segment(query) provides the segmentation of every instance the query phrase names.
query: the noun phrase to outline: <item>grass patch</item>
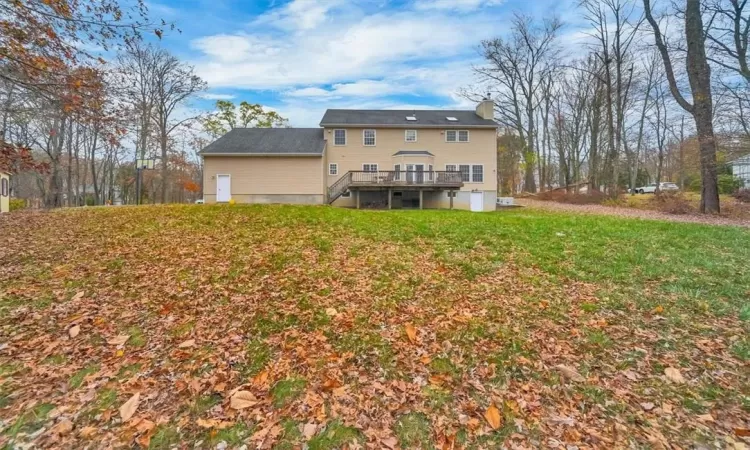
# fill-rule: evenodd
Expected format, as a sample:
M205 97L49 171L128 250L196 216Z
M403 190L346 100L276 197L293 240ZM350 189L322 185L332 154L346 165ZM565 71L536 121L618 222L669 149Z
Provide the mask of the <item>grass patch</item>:
M429 419L422 413L411 413L401 416L396 422L394 431L402 448L426 448L430 447L431 437L431 427Z
M208 440L211 444L214 447L221 442L225 442L228 446L228 448L237 448L241 447L245 439L252 435L253 429L255 428L244 423L238 423L230 427L214 432L216 433L211 432Z
M353 427L344 426L339 420L334 420L327 425L326 428L313 437L308 443L308 450L327 450L341 448L346 444L357 442L361 443L363 438L359 430Z
M147 342L147 339L142 329L137 326L129 328L127 332L130 336L127 342L126 341L127 345L138 348L145 346Z
M48 403L43 403L36 406L18 417L11 427L5 430L4 434L14 439L19 433L33 433L42 427L47 419L48 413L55 408L55 405Z
M181 442L180 435L177 429L172 426L166 425L159 425L157 428L149 443L149 450L169 450Z
M292 450L298 448L303 436L299 429L299 423L289 418L281 420L282 434L279 441L274 448L274 450Z
M68 384L71 389L78 389L83 383L86 377L93 374L98 373L101 367L97 364L91 364L76 372L70 379Z
M245 348L246 350L245 355L246 359L241 368L241 372L246 376L253 376L260 372L268 363L271 360L272 354L271 348L263 341L259 339L253 339L248 342Z
M301 378L294 378L294 377L278 381L271 390L271 396L275 407L280 408L288 404L300 396L304 392L306 385L306 381Z

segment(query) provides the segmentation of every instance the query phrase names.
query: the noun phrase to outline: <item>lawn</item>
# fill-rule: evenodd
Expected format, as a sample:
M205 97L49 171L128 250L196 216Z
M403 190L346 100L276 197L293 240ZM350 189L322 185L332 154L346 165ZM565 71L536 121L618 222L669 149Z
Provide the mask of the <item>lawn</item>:
M512 447L593 448L740 447L750 434L750 231L736 228L553 213L526 209L482 214L459 211L361 211L322 207L238 206L103 207L39 213L14 213L0 219L0 444L31 443L41 447L141 446L155 449L228 447L269 448L483 448Z

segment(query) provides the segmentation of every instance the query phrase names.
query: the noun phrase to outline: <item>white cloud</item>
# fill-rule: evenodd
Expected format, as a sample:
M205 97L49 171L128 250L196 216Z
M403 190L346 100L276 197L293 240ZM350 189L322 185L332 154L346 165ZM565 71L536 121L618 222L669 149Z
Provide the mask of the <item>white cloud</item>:
M207 93L206 93L199 94L199 97L208 100L230 100L235 98L236 96L231 94L227 94Z
M415 9L420 10L429 10L433 9L440 10L447 10L468 11L477 9L484 7L496 6L504 3L504 0L417 0L415 3Z
M326 22L329 11L344 3L342 0L327 0L323 1L307 0L294 0L281 7L260 16L254 21L254 25L261 25L268 24L282 29L291 30L306 30L313 29L325 22Z
M251 89L288 89L347 83L362 79L370 80L396 76L400 73L428 63L449 62L455 58L476 56L473 48L481 39L494 35L498 18L479 14L464 16L459 20L451 14L436 11L417 14L409 11L386 11L365 16L349 13L331 13L332 23L312 22L307 19L296 22L295 32L280 34L260 28L254 33L239 32L209 36L195 40L190 44L203 55L194 63L201 76L213 87L229 87ZM340 88L355 91L363 86L354 85ZM369 88L386 88L370 84ZM313 23L317 23L313 29L308 27Z

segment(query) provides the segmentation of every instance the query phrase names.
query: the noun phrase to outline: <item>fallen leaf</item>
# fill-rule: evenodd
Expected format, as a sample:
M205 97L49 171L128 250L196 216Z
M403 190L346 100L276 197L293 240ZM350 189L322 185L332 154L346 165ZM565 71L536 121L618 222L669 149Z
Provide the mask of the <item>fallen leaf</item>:
M650 312L653 314L659 314L663 313L664 309L663 306L659 305L658 305Z
M303 427L302 433L303 435L306 440L310 440L315 434L317 430L317 426L313 423L306 423Z
M79 325L75 325L68 330L68 333L71 338L75 338L80 332L80 327Z
M331 307L330 307L325 310L325 311L327 315L332 317L337 315L338 313L336 309Z
M64 419L57 423L50 431L51 433L56 434L63 436L69 434L73 429L73 422L68 419Z
M381 442L385 447L393 450L393 449L397 448L398 441L398 439L392 436L381 440Z
M714 422L714 419L712 415L710 414L703 414L697 416L697 419L704 422Z
M122 422L127 422L133 415L137 409L139 404L140 393L136 393L126 402L121 406L119 410Z
M192 347L194 346L196 341L194 339L190 339L183 342L178 345L179 348L185 348Z
M655 407L654 403L648 402L639 403L641 404L639 405L646 411L650 411L654 409Z
M83 291L79 291L71 298L71 302L72 301L80 300L85 294L85 292Z
M491 427L495 430L499 429L502 424L502 418L499 410L494 404L490 404L490 405L485 412L484 415L485 418Z
M561 372L565 377L573 381L578 382L583 382L587 380L575 369L569 366L561 364L554 367Z
M257 398L249 391L238 391L231 397L230 404L231 408L240 410L241 409L245 409L253 406L257 404L258 402Z
M416 328L411 324L407 324L405 327L405 330L408 338L412 343L416 343L417 332Z
M116 346L125 344L128 340L130 336L128 335L120 335L116 337L107 341L108 345L114 345Z
M136 430L141 433L150 431L155 428L155 423L152 421L146 419L142 419L138 424L137 423Z
M670 381L677 384L681 384L685 382L684 378L679 370L680 369L669 367L664 370L665 377Z
M86 426L79 431L79 435L84 438L87 438L92 436L97 432L98 428L96 427L90 426Z
M116 357L122 357L124 354L124 350L120 349L116 351Z
M735 435L739 437L750 437L750 429L744 428L734 428L733 430Z
M205 428L212 428L216 426L219 422L218 420L214 419L204 419L200 418L196 420L196 424L200 427Z

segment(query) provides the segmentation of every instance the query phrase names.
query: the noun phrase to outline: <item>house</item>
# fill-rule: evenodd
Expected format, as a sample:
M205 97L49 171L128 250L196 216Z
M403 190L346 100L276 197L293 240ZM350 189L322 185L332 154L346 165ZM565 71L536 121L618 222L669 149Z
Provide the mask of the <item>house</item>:
M0 213L5 213L10 212L10 174L0 171Z
M736 177L740 178L744 182L744 186L750 188L750 155L746 155L729 163L732 169L732 174Z
M475 110L358 110L328 109L321 120L319 128L235 128L200 151L204 164L204 202L209 203L221 202L256 203L332 204L336 206L368 208L458 208L479 211L494 210L497 196L497 164L496 147L497 125L493 120L493 101L484 99Z

